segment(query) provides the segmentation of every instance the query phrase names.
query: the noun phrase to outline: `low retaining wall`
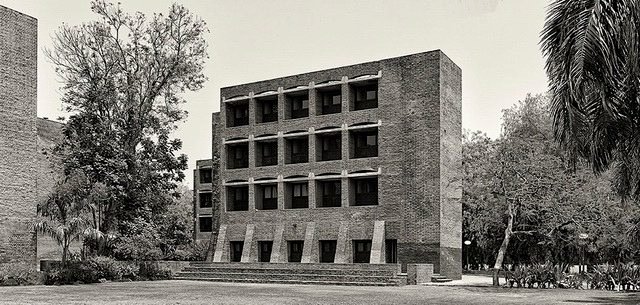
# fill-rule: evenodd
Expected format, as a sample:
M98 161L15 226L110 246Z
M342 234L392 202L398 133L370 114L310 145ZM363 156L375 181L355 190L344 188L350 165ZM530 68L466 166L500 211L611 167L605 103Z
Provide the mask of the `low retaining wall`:
M431 282L433 274L433 268L434 268L433 264L407 264L407 285L414 285Z

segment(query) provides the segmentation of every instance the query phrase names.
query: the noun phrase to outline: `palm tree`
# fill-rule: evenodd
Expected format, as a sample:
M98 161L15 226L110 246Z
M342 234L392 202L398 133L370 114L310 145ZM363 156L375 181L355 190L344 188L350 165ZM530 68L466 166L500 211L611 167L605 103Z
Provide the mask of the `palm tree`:
M82 236L86 239L100 239L103 235L91 225L90 211L92 207L90 197L91 189L86 178L83 174L75 173L66 177L65 180L57 184L47 200L38 204L38 209L39 219L34 223L33 227L37 233L45 234L55 240L62 249L62 263L63 267L67 265L70 244L74 241L79 240Z
M610 168L614 168L614 188L624 198L640 199L640 3L636 0L556 0L549 6L546 22L540 37L543 53L546 58L546 71L549 78L554 134L555 138L570 155L572 162L582 157L588 162L596 173L601 173Z

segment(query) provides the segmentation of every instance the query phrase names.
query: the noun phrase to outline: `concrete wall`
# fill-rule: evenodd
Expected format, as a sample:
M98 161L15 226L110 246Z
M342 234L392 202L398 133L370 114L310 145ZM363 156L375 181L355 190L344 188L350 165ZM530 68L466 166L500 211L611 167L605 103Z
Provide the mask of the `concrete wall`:
M35 162L36 154L37 52L37 19L1 6L0 6L0 157L0 220L0 263L23 262L35 265L36 246L34 234L30 227L36 217L36 179L37 171Z

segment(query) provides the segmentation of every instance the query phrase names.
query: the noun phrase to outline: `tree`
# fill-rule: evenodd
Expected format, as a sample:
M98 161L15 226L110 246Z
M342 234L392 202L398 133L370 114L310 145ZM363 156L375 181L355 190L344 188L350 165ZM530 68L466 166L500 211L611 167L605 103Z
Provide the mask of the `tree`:
M554 135L573 160L579 157L584 157L596 173L602 173L610 168L614 168L614 188L624 198L640 199L640 111L639 96L640 79L640 2L631 0L555 0L549 8L541 39L543 53L546 58L546 70L549 78Z
M206 79L202 72L204 63L208 57L206 51L207 45L203 37L207 29L205 23L179 4L172 5L167 15L155 14L150 18L140 13L128 14L115 5L100 0L91 2L91 10L99 16L101 20L76 26L62 25L54 36L53 48L45 51L47 56L55 65L57 73L64 83L62 89L64 106L72 114L64 128L64 140L58 150L64 157L65 172L69 174L77 169L85 172L90 182L103 184L107 197L97 205L98 227L102 232L118 232L129 235L130 222L152 222L153 215L162 213L177 194L175 184L183 179L187 163L186 155L175 156L183 143L178 139L171 139L170 135L177 123L187 116L180 106L185 102L181 95L184 91L194 91L201 88Z
M513 107L503 111L503 127L501 137L494 141L479 133L465 134L463 145L463 209L465 238L474 240L480 252L494 260L494 284L498 285L498 274L507 258L513 263L550 261L578 263L575 258L583 245L578 242L578 234L610 231L607 225L625 225L622 221L610 222L610 215L621 215L610 211L620 211L616 197L608 190L608 180L596 177L579 164L574 171L570 168L563 151L553 142L547 100L544 96L529 96ZM591 234L593 246L601 239L596 234ZM598 251L606 246L601 242Z
M78 240L83 237L89 240L94 240L102 238L102 234L92 226L90 213L92 205L93 193L93 189L86 176L79 172L73 172L62 181L56 184L52 193L47 200L38 204L37 209L39 218L33 226L36 232L48 235L55 240L62 249L62 265L66 266L71 242Z

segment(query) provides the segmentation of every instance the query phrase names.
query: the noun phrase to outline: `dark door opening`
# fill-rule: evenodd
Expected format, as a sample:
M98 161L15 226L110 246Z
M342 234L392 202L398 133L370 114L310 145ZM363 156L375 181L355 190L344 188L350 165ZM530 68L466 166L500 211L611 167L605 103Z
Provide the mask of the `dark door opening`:
M272 254L272 248L273 242L271 241L260 241L258 242L259 252L259 262L270 262L271 252Z
M231 241L230 244L230 261L233 262L240 262L242 257L243 247L244 242L242 241Z
M386 263L397 263L397 240L395 239L388 239L386 240L385 241L385 255Z
M335 259L336 248L337 242L336 240L323 240L325 241L320 241L320 262L323 263L333 263Z
M354 240L353 243L353 262L356 263L369 263L370 261L371 245L371 240Z
M301 260L303 252L304 241L289 241L288 244L288 261L291 262L301 262Z

